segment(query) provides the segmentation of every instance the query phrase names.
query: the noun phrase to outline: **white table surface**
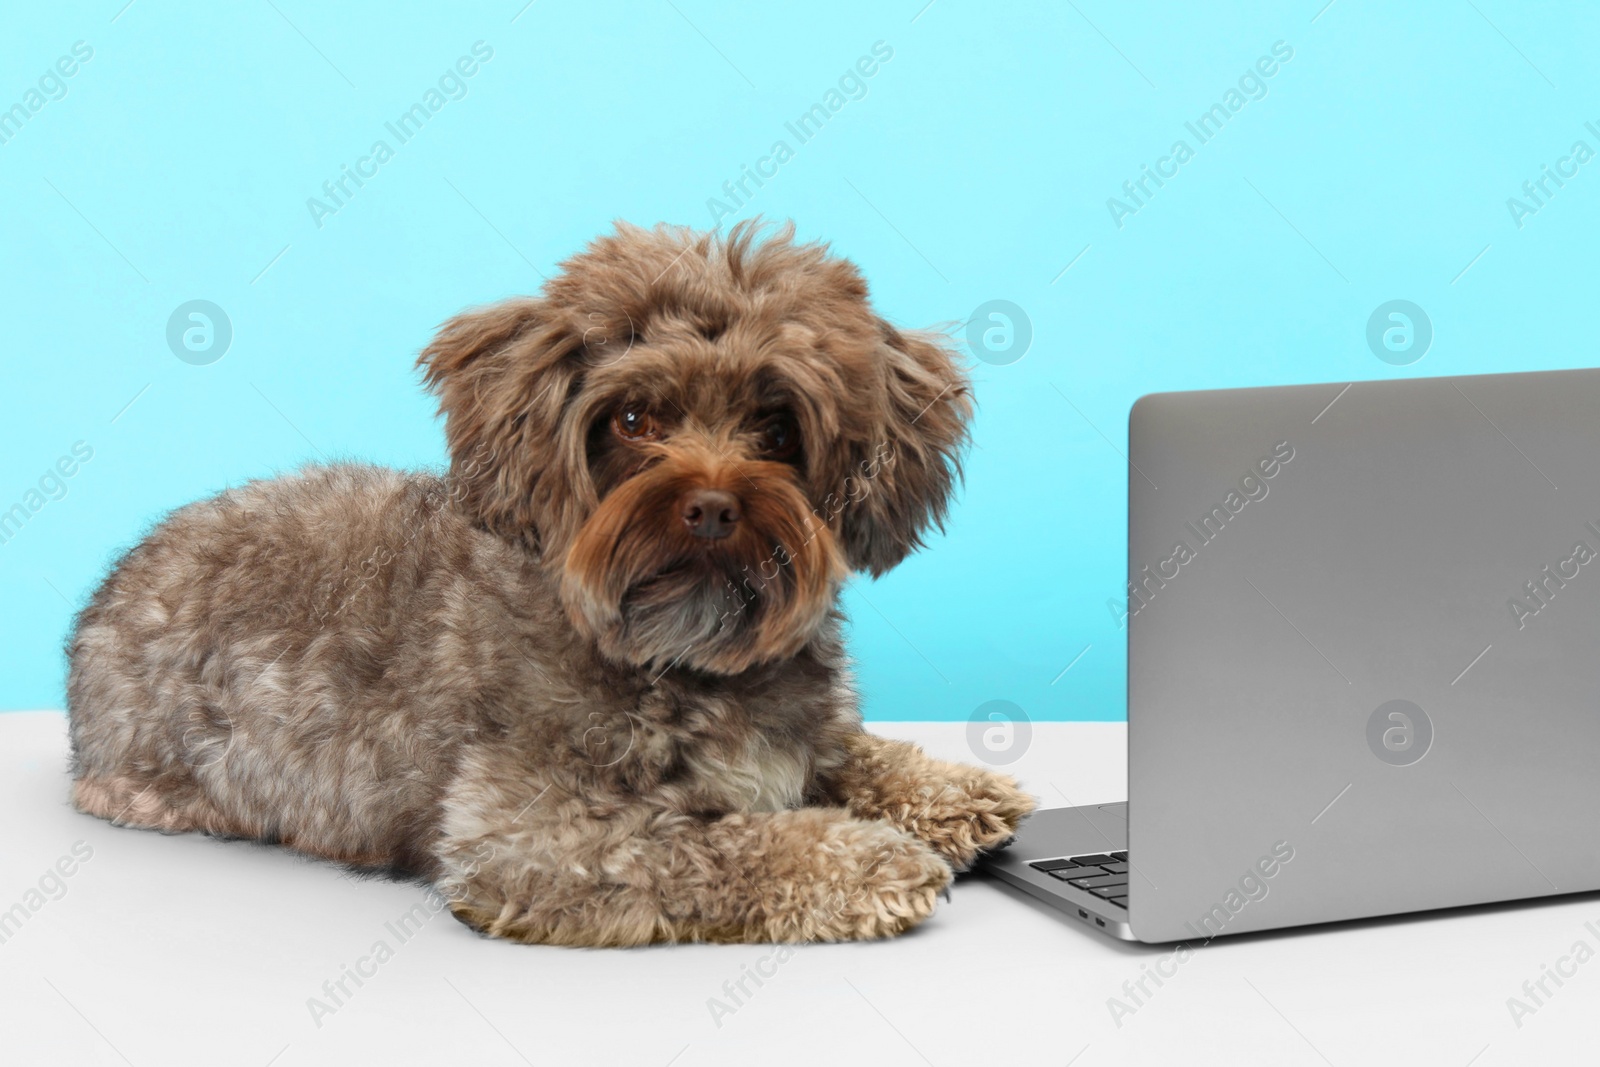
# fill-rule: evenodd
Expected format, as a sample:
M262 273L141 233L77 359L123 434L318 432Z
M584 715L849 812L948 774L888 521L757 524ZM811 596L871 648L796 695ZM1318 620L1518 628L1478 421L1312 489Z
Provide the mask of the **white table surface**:
M0 714L0 909L40 904L0 948L0 1063L176 1065L431 1064L621 1064L638 1065L871 1063L875 1065L1198 1063L1486 1065L1600 1061L1592 1021L1600 1000L1600 957L1560 964L1570 975L1538 1006L1522 991L1581 942L1600 952L1600 895L1218 941L1197 952L1133 1012L1115 1020L1108 1004L1171 950L1113 942L977 876L958 880L951 900L917 931L892 942L801 947L779 964L773 946L681 946L595 951L522 946L481 939L441 912L403 943L388 926L425 896L420 886L358 880L278 849L115 828L70 810L64 716L43 712ZM1097 803L1125 796L1124 727L1111 724L1036 724L1030 751L1010 769L1049 803ZM308 1002L382 941L393 951L332 1013L315 1018ZM937 755L969 759L964 724L885 723L877 731L916 740ZM74 846L93 853L46 895L27 896ZM770 976L736 1004L723 987L757 968ZM1515 1021L1506 1001L1515 995L1536 1009ZM712 997L734 1010L714 1015Z

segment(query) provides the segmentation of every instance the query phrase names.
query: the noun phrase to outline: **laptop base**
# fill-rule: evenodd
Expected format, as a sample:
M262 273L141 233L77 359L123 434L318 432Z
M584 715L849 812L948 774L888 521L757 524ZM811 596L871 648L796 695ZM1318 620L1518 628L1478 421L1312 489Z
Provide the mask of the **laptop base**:
M1027 818L1014 841L1007 848L985 856L980 869L1058 911L1108 935L1123 940L1137 940L1129 924L1128 910L1029 865L1035 862L1061 857L1124 851L1127 846L1126 802L1085 807L1039 810Z

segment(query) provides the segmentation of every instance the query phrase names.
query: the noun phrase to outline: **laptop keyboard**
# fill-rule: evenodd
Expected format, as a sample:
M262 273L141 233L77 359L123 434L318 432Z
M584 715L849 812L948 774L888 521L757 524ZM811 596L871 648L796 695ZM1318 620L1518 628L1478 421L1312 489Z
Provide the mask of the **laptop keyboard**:
M1126 909L1129 865L1126 851L1113 852L1043 860L1031 862L1029 866L1075 887L1086 891L1116 906Z

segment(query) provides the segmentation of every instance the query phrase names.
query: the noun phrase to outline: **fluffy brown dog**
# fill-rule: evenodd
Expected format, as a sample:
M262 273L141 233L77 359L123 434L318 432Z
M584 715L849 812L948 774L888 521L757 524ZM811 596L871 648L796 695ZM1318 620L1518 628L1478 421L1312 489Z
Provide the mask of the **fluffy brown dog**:
M837 594L850 569L881 573L902 559L947 506L970 413L969 384L939 336L903 333L873 314L858 270L819 247L739 228L726 241L681 230L621 228L568 262L542 295L467 313L447 323L418 361L441 403L452 461L449 478L341 465L248 485L176 511L118 564L80 617L70 648L69 699L78 809L130 826L262 839L347 864L405 872L438 885L458 918L485 933L523 941L579 945L870 938L901 932L929 914L952 872L1011 836L1033 804L1008 777L928 758L913 746L864 733L841 639Z

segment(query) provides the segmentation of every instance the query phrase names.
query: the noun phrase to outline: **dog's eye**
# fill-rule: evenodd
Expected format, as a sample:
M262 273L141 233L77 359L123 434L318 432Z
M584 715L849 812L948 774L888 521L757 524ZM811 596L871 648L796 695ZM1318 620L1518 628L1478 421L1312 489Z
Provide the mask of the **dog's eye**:
M613 424L618 435L629 440L642 440L657 437L658 429L655 418L642 406L630 405L619 409L614 417Z
M800 435L798 426L791 415L777 415L766 422L761 430L761 444L764 455L768 458L781 460L791 458L798 452L800 445Z

